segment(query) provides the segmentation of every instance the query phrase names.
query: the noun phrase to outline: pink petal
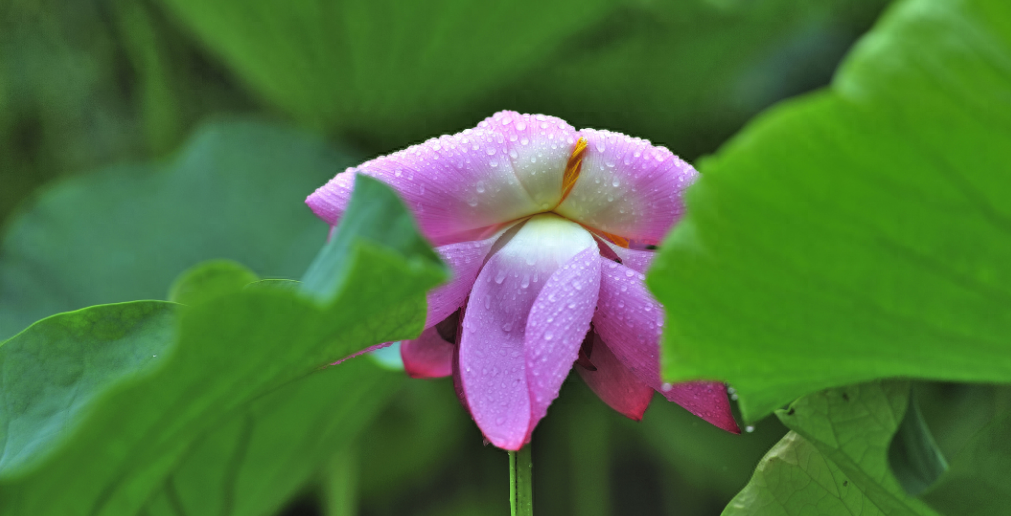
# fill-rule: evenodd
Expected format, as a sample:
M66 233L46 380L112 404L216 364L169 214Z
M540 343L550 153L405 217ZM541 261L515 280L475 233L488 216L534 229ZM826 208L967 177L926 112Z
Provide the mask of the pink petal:
M596 332L591 332L592 348L589 358L596 371L579 366L575 368L577 372L598 397L613 409L635 421L640 421L653 396L654 389L643 382L617 359Z
M600 282L600 267L599 252L595 244L578 253L550 277L536 298L526 324L525 352L526 358L526 379L529 388L532 414L528 434L532 432L537 423L545 416L549 405L557 397L562 384L572 367L587 332L597 304Z
M664 319L663 307L651 296L644 283L644 275L607 259L603 265L598 311L593 320L594 328L617 358L644 382L661 392L668 400L676 402L694 414L719 427L739 434L739 429L733 419L725 388L718 382L694 382L676 385L665 390L659 374L659 340Z
M608 242L604 241L604 244L620 259L622 264L638 272L645 274L652 261L655 256L655 252L651 250L641 250L624 248Z
M400 351L406 373L413 378L436 378L449 376L452 372L453 356L455 352L455 345L443 339L434 326L423 332L418 339L401 342Z
M578 134L588 142L579 178L569 195L556 211L566 217L591 227L641 243L656 245L680 218L684 210L682 192L698 177L695 169L663 147L655 147L648 141L613 132L583 129Z
M415 216L424 235L436 243L454 242L454 235L514 220L540 211L514 173L508 153L508 141L499 133L479 128L430 140L390 155L374 159L338 175L308 197L306 202L316 215L332 225L336 224L349 202L354 181L354 171L374 177L393 187ZM470 234L460 239L473 239Z
M318 216L332 225L336 224L349 201L356 171L380 179L393 187L413 212L425 236L437 244L476 239L472 232L551 209L561 200L561 184L566 164L577 138L575 129L558 118L503 111L481 122L477 128L427 141L392 154L374 159L338 175L307 198L307 203Z
M463 242L441 246L435 249L452 271L452 279L446 284L430 291L427 297L428 309L425 327L431 327L444 319L459 309L463 304L470 292L486 256L493 245L504 232L500 231L493 236L484 240Z
M696 381L676 384L666 384L661 387L660 392L667 399L680 405L689 411L716 426L731 433L740 434L740 429L732 415L725 385L721 382ZM670 389L665 391L663 387L667 387Z
M507 147L507 152L517 177L540 210L549 210L561 201L563 177L567 162L573 151L578 137L576 130L566 122L556 117L541 115L522 114L510 111L502 111L480 123L478 127L498 132L504 137Z
M480 272L467 304L460 339L458 362L462 386L468 408L485 437L497 447L516 451L526 442L531 419L531 402L527 379L524 348L528 317L538 295L553 273L573 257L588 248L596 247L593 237L578 225L554 215L546 214L531 218L502 249L491 256Z
M455 349L452 359L452 375L454 390L461 404L468 412L473 420L473 415L470 411L470 407L463 388L463 382L460 367L460 343L463 332L463 327L462 327L466 312L466 307L463 307L459 316L458 328L455 345Z

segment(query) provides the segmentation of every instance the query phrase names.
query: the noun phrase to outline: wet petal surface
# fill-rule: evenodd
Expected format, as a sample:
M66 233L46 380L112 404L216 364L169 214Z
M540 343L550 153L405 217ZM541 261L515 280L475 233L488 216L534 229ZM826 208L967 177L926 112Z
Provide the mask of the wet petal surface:
M514 220L540 211L513 171L506 138L500 133L479 128L430 140L395 153L372 160L338 175L307 198L307 203L318 216L332 225L336 224L349 202L356 172L374 177L393 187L415 216L424 235L435 242L443 243L450 236Z
M653 388L642 381L623 364L615 356L594 331L588 338L592 339L591 351L588 358L595 370L590 370L581 366L574 367L578 374L597 396L609 406L625 416L637 421L641 420L655 392Z
M455 352L455 345L445 340L434 326L427 329L416 339L401 342L400 351L405 370L411 378L436 378L449 376L452 372L453 356Z
M600 284L600 263L598 249L594 246L587 248L568 261L550 277L533 304L527 323L525 340L526 374L530 395L532 416L529 431L545 416L549 405L557 397L562 384L570 371L589 328L597 303Z
M430 327L443 320L462 306L473 286L474 282L489 251L503 232L500 232L485 240L464 242L441 246L436 249L440 256L452 270L452 277L449 283L432 290L427 296L428 310L426 321L426 328Z
M462 389L470 412L487 439L500 448L517 450L526 442L531 419L531 407L524 349L528 317L536 299L551 275L577 254L596 245L590 234L576 224L553 215L542 215L532 218L499 250L491 256L479 274L465 311L460 339L458 362Z
M564 170L578 138L576 130L566 122L556 117L541 115L520 114L512 111L502 111L480 123L479 127L500 133L506 146L506 153L517 178L529 194L539 211L546 211L559 204L562 198L562 182Z
M668 399L677 403L701 418L719 427L739 434L739 429L732 416L725 386L716 382L694 382L672 386L662 384L659 372L659 341L664 321L663 308L646 289L643 274L623 265L607 260L602 267L601 287L597 313L593 321L595 329L617 358L645 383L662 393Z
M647 244L658 244L684 212L683 191L698 177L695 169L663 147L654 146L648 141L608 131L583 129L578 134L587 141L587 149L583 161L580 177L570 194L555 211L566 217L602 231Z

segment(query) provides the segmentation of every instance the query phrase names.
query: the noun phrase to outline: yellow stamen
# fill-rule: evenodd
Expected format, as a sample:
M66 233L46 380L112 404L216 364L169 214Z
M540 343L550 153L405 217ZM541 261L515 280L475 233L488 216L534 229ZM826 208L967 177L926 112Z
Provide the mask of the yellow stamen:
M630 243L628 239L620 236L605 232L600 231L601 234L614 244L626 249L630 247Z
M583 157L587 148L587 142L584 138L580 137L576 142L573 150L567 162L563 177L562 190L562 195L561 199L555 207L556 208L566 199L580 176ZM602 236L612 243L624 248L629 248L630 244L629 240L623 237L602 231L598 231Z
M568 160L563 177L562 192L562 202L568 196L580 175L583 156L587 147L587 143L585 139L581 137L577 140L574 149Z

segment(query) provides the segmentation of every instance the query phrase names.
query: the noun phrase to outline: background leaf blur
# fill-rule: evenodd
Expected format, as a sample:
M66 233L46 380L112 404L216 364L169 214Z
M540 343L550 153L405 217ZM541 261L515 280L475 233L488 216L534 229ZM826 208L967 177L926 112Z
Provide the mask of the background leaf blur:
M142 299L163 299L176 275L205 259L236 259L263 277L296 278L303 273L328 232L302 204L305 196L336 171L352 163L352 159L311 134L252 121L231 120L207 123L168 164L120 165L46 188L23 216L11 224L3 240L3 256L0 262L0 337L8 337L42 316L91 305Z

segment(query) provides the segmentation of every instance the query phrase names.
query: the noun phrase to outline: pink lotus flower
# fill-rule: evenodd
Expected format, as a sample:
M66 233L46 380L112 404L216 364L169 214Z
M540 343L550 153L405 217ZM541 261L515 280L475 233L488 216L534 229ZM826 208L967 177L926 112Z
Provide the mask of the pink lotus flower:
M406 371L415 378L454 376L457 393L488 440L502 449L517 450L525 444L573 367L602 401L629 418L640 420L655 391L718 427L739 434L723 384L712 382L662 384L659 372L659 339L664 321L663 307L648 293L643 280L655 246L683 214L682 192L698 177L695 169L663 147L617 133L587 129L578 131L559 118L504 111L459 134L443 136L363 164L337 176L306 199L310 208L327 223L335 226L349 202L356 172L382 180L394 188L414 213L421 229L453 271L453 281L429 293L426 329L418 339L401 343L401 351Z

